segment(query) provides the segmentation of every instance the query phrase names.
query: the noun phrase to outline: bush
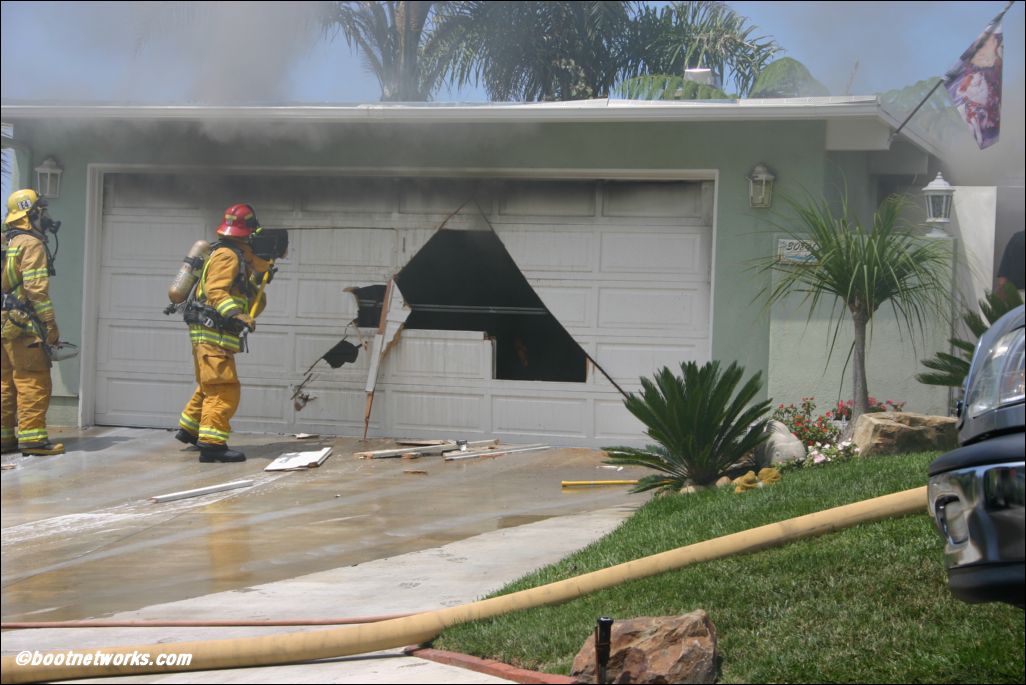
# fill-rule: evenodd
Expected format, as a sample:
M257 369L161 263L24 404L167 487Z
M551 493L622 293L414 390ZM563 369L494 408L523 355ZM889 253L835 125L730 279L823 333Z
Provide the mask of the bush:
M831 423L832 417L832 412L813 418L816 406L815 397L804 397L799 406L792 404L786 405L780 404L773 414L772 418L785 424L792 433L807 447L811 447L817 443L827 443L835 441L841 431Z
M629 447L608 447L609 464L646 466L661 473L640 479L633 492L655 489L674 492L687 484L711 485L768 438L765 416L771 405L769 400L750 405L762 387L760 372L738 387L744 374L743 368L734 363L721 373L719 362L714 361L701 366L691 362L681 364L681 377L664 367L650 380L642 377L643 392L639 395L631 393L624 403L627 409L647 427L646 434L658 443L643 450Z
M867 413L884 412L888 411L895 412L902 412L907 402L898 402L890 400L886 400L882 403L870 395L869 400L869 407ZM850 421L852 414L853 402L849 399L847 402L839 401L832 413L833 417L837 420ZM832 412L828 412L828 417Z

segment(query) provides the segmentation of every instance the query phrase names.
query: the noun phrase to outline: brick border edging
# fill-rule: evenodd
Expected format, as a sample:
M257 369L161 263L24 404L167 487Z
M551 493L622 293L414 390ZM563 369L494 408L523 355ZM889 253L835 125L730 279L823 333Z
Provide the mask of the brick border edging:
M550 674L522 669L494 660L480 658L464 654L416 646L404 648L404 654L444 664L463 668L524 684L555 685L571 685L577 683L576 679L566 676Z

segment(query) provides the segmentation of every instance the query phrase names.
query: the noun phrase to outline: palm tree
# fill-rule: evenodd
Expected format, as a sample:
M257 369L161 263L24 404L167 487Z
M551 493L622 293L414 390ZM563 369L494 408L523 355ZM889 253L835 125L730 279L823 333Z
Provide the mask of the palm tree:
M777 282L763 291L770 305L798 292L809 305L810 320L821 299L832 298L831 320L834 326L830 348L831 353L838 337L842 319L838 304L847 309L854 327L854 338L850 353L853 377L853 422L869 409L866 367L866 344L871 320L882 305L889 303L898 321L911 335L922 330L927 319L944 319L944 295L950 291L951 253L946 241L917 237L904 230L899 219L906 200L893 194L885 200L874 215L872 229L868 230L849 214L846 197L837 214L825 200L787 201L797 215L793 228L782 224L778 228L803 244L810 254L810 263L796 263L771 259L764 261L760 271L779 274Z
M668 77L683 77L686 69L710 68L724 83L729 73L739 96L744 97L750 92L760 72L781 48L773 40L764 36L753 36L756 27L723 3L709 0L699 0L692 2L673 2L661 8L640 6L633 22L632 49L626 75L630 77L620 88L622 93L649 94L648 99L669 99L660 87L662 80ZM713 83L714 88L722 88L721 83Z
M427 101L440 83L442 73L438 62L425 57L423 44L430 32L429 19L433 10L447 3L427 0L347 0L333 3L323 22L324 29L332 35L341 32L349 46L357 49L363 58L368 69L376 75L381 85L381 101Z
M734 362L721 374L719 361L712 361L700 367L694 362L682 363L680 377L665 367L655 374L654 381L642 377L643 392L639 395L631 393L624 402L626 408L646 426L646 434L658 443L643 450L629 447L608 447L609 464L646 466L660 472L640 479L633 492L657 489L674 492L686 484L711 485L767 439L766 427L771 400L766 400L749 406L761 389L761 374L757 373L738 388L745 370Z
M456 87L482 83L490 99L497 101L565 100L607 96L628 61L628 48L633 35L630 10L636 3L602 0L544 1L473 0L449 3L439 10L437 33L433 37L432 50L440 54L439 61L447 66L450 79Z

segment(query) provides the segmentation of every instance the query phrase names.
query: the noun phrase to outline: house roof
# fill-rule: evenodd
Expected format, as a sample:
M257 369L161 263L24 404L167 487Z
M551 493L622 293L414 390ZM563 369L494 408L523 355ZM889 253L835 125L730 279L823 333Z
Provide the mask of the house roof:
M530 123L738 121L852 120L873 121L894 131L900 122L883 108L878 96L831 96L826 97L689 101L651 101L604 99L529 103L383 103L341 105L313 104L263 106L91 104L50 103L6 103L1 106L4 123L22 120L67 120L90 121L118 120L139 121L197 121L337 123L379 122L384 123ZM900 136L933 155L937 153L935 144L917 132L904 129Z

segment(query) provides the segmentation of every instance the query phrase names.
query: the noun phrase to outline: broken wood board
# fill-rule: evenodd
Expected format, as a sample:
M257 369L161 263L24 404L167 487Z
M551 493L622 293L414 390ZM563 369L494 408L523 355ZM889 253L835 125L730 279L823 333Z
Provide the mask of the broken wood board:
M427 445L420 447L404 447L392 449L358 452L353 453L355 457L363 459L400 458L408 454L415 453L422 456L429 455L439 455L445 452L454 450L457 446L455 441L445 441L439 445ZM479 447L496 444L498 440L485 440L468 443L468 447L472 446Z
M412 446L434 446L447 444L454 441L448 440L429 440L407 439L395 440L397 445Z
M254 480L242 480L189 490L160 495L150 498L151 502L160 503L204 495L233 489L249 487L253 485Z
M333 449L329 446L315 451L292 452L284 454L279 457L266 466L264 470L269 471L303 470L317 467L327 459Z
M459 451L452 451L448 452L443 455L445 461L456 461L466 459L500 456L515 453L531 451L537 451L551 449L549 445L536 444L538 445L528 445L489 450Z

